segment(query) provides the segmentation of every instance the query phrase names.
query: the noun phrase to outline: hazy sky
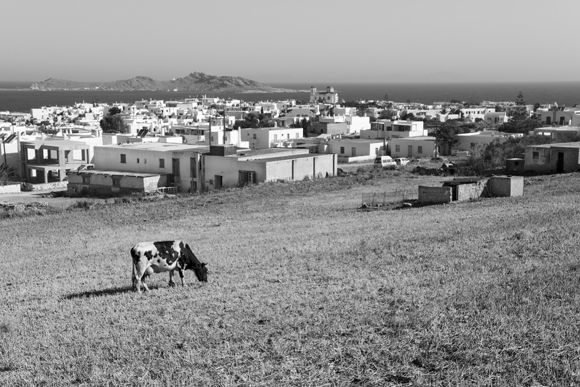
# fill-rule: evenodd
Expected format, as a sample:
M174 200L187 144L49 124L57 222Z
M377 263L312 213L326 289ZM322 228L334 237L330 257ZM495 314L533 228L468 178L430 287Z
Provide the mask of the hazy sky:
M51 77L75 80L106 81L145 75L164 80L198 71L216 75L237 75L268 83L301 82L486 81L527 81L580 80L580 0L398 0L221 0L159 0L2 0L0 8L0 81L41 80Z

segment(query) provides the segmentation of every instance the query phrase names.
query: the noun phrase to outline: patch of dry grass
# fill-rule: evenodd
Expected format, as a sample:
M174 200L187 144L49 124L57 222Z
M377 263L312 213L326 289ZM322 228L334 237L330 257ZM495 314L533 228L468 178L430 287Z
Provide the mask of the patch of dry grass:
M330 385L569 385L580 384L579 264L580 227L577 223L579 176L527 179L525 198L484 199L476 202L393 211L357 212L363 192L390 192L394 199L421 184L438 184L443 178L380 172L311 182L269 184L213 194L150 202L131 202L33 217L1 219L0 301L3 306L0 324L0 383L7 385ZM152 277L153 290L143 296L130 292L130 246L139 240L186 239L209 268L209 283L201 284L188 272L189 287L168 288L166 274Z

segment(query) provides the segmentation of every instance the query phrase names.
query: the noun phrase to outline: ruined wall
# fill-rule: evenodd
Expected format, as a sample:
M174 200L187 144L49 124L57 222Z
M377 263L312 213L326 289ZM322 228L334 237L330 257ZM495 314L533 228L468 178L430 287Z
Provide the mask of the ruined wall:
M466 184L460 184L453 188L457 190L457 196L455 200L460 201L465 201L474 200L478 199L486 193L487 180L482 180L476 183Z

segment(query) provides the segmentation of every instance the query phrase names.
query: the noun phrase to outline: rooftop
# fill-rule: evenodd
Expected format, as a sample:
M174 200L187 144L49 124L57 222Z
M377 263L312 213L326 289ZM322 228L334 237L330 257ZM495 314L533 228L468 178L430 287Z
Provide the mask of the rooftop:
M141 173L122 171L95 170L93 169L86 169L79 171L72 171L68 173L76 173L86 175L99 175L120 176L124 176L145 177L149 177L158 176L161 174L147 173Z
M105 145L102 147L109 148L117 148L128 149L143 150L164 152L185 151L193 151L203 153L209 151L209 146L201 145L181 144L173 143L169 143L153 142L151 143L130 143L118 145Z
M42 147L54 147L68 149L86 149L90 146L84 142L71 140L44 138L46 139L27 140L22 142L23 145L34 145L35 149L38 149Z

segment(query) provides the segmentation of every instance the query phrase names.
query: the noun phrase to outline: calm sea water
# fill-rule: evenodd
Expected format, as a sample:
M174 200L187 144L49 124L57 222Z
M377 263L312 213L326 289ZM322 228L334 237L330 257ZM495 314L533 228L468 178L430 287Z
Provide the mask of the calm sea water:
M484 100L501 101L514 100L518 93L522 92L527 103L548 103L557 102L561 105L572 106L580 103L580 82L553 82L549 83L404 83L332 84L342 100L376 99L388 99L402 102L409 101L427 103L438 101L448 101L453 99L477 103ZM198 96L194 94L181 92L113 91L38 91L27 89L32 82L0 82L0 111L28 112L31 108L54 105L61 106L71 105L77 102L132 102L142 99L154 99L173 100ZM273 86L298 90L303 90L303 92L284 93L252 93L228 94L229 97L243 99L249 101L292 99L307 102L308 96L307 91L312 85L323 91L328 84L273 84ZM213 94L218 97L224 94Z

